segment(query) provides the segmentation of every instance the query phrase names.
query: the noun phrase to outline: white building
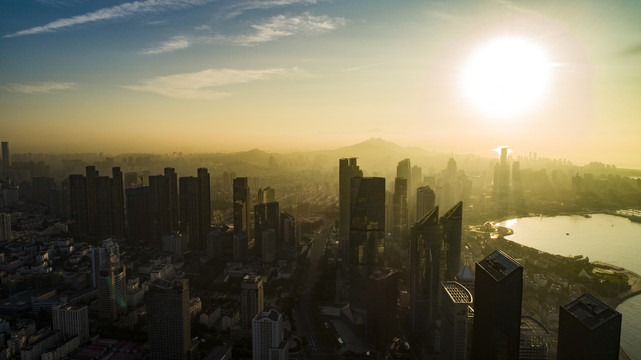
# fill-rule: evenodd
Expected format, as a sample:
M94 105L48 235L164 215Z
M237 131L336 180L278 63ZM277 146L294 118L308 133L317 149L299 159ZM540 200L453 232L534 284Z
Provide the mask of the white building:
M272 309L267 311L262 312L255 317L252 322L252 345L253 360L285 360L288 358L287 343L284 339L283 332L283 316L277 311Z

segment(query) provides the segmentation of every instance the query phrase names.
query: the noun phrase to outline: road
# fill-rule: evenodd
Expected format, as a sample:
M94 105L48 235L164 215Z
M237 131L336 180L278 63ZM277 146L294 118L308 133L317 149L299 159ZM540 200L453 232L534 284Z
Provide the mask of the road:
M328 344L320 334L320 330L315 322L313 317L314 311L312 303L314 286L318 277L317 270L318 261L323 254L326 245L331 233L333 222L322 227L314 236L312 245L308 253L309 265L303 288L303 293L300 300L295 308L295 319L298 332L301 337L306 336L308 340L307 349L311 358L318 359L335 359L337 355L334 348L334 344Z

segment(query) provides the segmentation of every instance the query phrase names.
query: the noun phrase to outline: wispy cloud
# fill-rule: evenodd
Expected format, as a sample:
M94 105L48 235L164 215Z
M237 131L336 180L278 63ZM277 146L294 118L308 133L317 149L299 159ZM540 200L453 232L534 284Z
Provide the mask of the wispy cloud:
M296 35L305 35L325 33L335 29L345 24L345 18L322 16L314 16L307 13L296 16L291 16L281 15L275 16L262 23L251 25L255 31L253 34L237 36L232 39L236 44L249 46L276 40L280 38Z
M128 85L123 87L132 90L150 92L170 97L181 99L210 100L220 98L231 94L219 88L229 85L287 77L297 77L302 75L302 71L297 68L279 68L250 70L228 69L209 69L197 72L160 76L144 80L138 85Z
M238 16L247 11L262 9L267 9L275 7L280 7L299 4L308 5L316 4L318 0L236 0L229 5L222 8L221 11L221 17L226 18L232 18Z
M9 91L14 92L26 94L38 94L49 93L58 90L65 90L74 88L76 84L72 82L38 82L34 83L21 84L17 83L11 83L7 84L4 88Z
M151 48L142 51L143 54L157 54L175 51L176 50L183 49L187 48L191 46L191 42L187 37L183 36L174 36L169 39L165 41L160 43L158 46Z
M145 0L124 3L116 6L103 8L93 12L66 18L61 18L47 24L30 28L12 33L4 35L5 38L44 33L57 31L61 29L77 25L100 21L104 21L128 17L141 14L146 14L187 8L202 5L215 0Z
M351 72L372 67L383 65L383 63L372 63L374 64L370 64L358 66L342 70L344 71L342 72Z

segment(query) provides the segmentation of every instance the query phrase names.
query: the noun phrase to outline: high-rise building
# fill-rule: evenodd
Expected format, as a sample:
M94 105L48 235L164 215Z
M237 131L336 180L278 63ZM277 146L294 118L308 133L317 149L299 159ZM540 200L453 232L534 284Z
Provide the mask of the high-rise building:
M280 215L280 232L281 240L283 247L289 251L293 251L295 256L296 249L299 244L296 234L296 221L293 216L286 212L282 212Z
M550 335L547 329L540 323L532 317L524 316L521 320L520 341L519 360L549 360Z
M444 215L440 220L442 231L443 241L446 251L446 271L444 275L444 280L454 280L458 271L461 267L461 248L462 226L462 202L459 202Z
M96 179L100 174L92 164L91 166L86 166L85 171L86 169L86 184L85 188L87 205L86 204L87 212L87 234L92 242L96 240L96 229L95 225L97 216L96 209Z
M234 224L234 242L236 246L236 239L239 239L238 246L242 245L240 240L242 236L236 236L236 234L244 234L245 242L248 247L251 240L250 227L249 223L250 219L250 191L247 177L239 177L233 179L233 202ZM247 249L240 249L239 247L238 255L247 254ZM235 259L237 254L235 250ZM239 259L240 260L244 259L244 257Z
M2 213L1 215L0 213L0 242L6 242L11 241L12 237L11 219L11 215L9 214Z
M243 332L246 336L250 336L252 328L252 321L256 315L263 311L264 307L264 300L263 277L256 275L246 275L241 282L241 297L240 320L240 325Z
M112 179L107 176L96 176L94 179L95 201L95 208L93 212L95 217L94 222L94 229L93 233L96 239L103 239L112 235L113 225L112 211L113 203L113 190Z
M199 251L206 251L206 235L211 229L211 219L212 215L211 206L211 184L210 175L206 168L200 168L196 170L199 183L200 211L201 215L200 220L200 228L197 246L194 248Z
M286 360L288 355L287 341L284 339L283 330L283 317L277 310L271 309L267 311L263 311L256 315L252 322L252 352L253 360Z
M618 312L589 294L585 294L560 308L558 336L557 360L578 359L594 360L599 359L619 359L619 353L621 330L622 315Z
M269 187L259 189L258 192L257 202L260 204L265 203L274 202L275 200L275 191L271 186L267 186Z
M474 275L471 268L466 264L464 264L456 275L456 281L458 282L471 292L472 296L474 296Z
M280 211L278 202L271 202L267 203L261 203L254 206L254 211L255 221L254 225L255 237L255 251L258 257L262 257L263 253L263 247L262 240L264 231L269 229L274 230L275 241L280 240Z
M152 360L191 360L190 298L189 293L189 279L177 279L170 281L163 279L157 279L150 283L149 289L145 295L147 307L148 322L149 349Z
M100 319L117 320L121 314L125 312L127 308L126 287L126 270L124 265L120 263L118 255L113 251L108 251L110 252L104 256L108 256L108 260L101 264L98 274L97 288L98 292L99 311Z
M187 234L189 239L190 249L198 251L206 251L206 236L211 227L210 179L210 175L205 168L198 168L198 177L181 177L179 181L180 191L180 206L181 232Z
M432 210L436 205L435 194L433 190L428 186L424 186L417 189L417 201L416 218L419 220L426 214Z
M123 175L119 167L112 167L112 192L113 214L113 236L119 239L124 239L125 233L124 196Z
M347 264L348 262L344 260L347 259L348 247L347 243L349 238L351 221L350 222L351 208L350 204L352 193L351 188L352 178L364 176L357 163L357 158L343 158L339 160L339 236L343 249L343 263Z
M60 304L52 306L52 316L53 328L62 331L63 337L66 339L75 336L79 336L82 342L89 340L89 327L88 310L87 306L67 305Z
M365 178L353 177L351 187L352 196L350 201L351 213L351 220L349 243L350 301L350 305L355 308L365 309L366 304L367 288L367 280L372 273L383 265L384 257L385 222L385 178L371 177Z
M92 264L92 287L97 288L99 280L99 273L101 268L110 261L111 255L113 253L118 260L120 257L120 253L119 244L112 239L110 238L102 241L101 246L96 246L92 248L92 252L90 256Z
M395 190L393 198L392 215L392 241L398 246L403 249L407 249L409 245L408 201L408 186L407 188L408 180L405 178L401 178L397 177L395 180Z
M175 232L179 230L179 208L178 185L178 180L177 175L174 168L168 167L164 169L164 175L166 182L168 195L169 209L170 212L169 217L169 227L171 232Z
M436 206L419 220L412 228L410 258L410 326L413 336L421 342L425 340L428 333L429 326L434 323L437 317L438 290L439 282L439 256L440 242L438 221L439 217L439 208Z
M162 246L162 240L163 236L168 235L171 231L171 221L170 223L171 211L170 206L168 178L162 175L157 175L155 176L149 176L150 201L150 205L152 228L152 233L151 242L149 246L156 249L160 249Z
M500 147L500 153L499 162L495 164L494 169L494 179L493 184L495 193L500 196L504 196L509 193L510 181L510 165L508 161L508 156L509 152L508 147Z
M71 225L72 233L78 238L85 238L87 235L87 220L88 216L87 209L86 186L86 181L85 177L79 174L73 174L68 177L69 188L70 216L72 221Z
M273 262L276 258L276 233L274 229L266 229L262 231L260 237L261 259L265 262Z
M523 283L523 267L513 259L498 249L476 264L475 278L474 317L474 323L472 347L472 359L518 359L520 343L521 306Z
M128 236L128 240L136 244L144 243L150 245L153 241L153 224L151 206L151 191L149 186L125 189L127 202Z
M1 143L2 151L2 170L4 170L6 175L6 171L12 166L10 147L8 142L3 142Z
M383 346L389 343L397 333L399 324L397 307L399 291L398 288L398 270L390 268L383 268L375 271L368 279L367 314L366 329L366 336L369 342L377 347Z
M467 360L471 351L471 339L474 311L472 308L473 299L471 294L464 286L457 282L453 281L441 282L441 307L440 316L441 322L440 359L447 360Z

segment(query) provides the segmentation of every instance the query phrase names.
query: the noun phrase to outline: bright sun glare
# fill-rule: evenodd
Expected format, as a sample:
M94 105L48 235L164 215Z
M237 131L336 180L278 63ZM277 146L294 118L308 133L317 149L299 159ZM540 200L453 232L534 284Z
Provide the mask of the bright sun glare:
M469 58L462 71L462 88L464 96L480 109L484 113L490 116L501 118L508 118L524 113L540 103L547 90L550 74L549 75L550 64L542 47L531 41L524 38L510 37L501 37L493 40L481 47Z

